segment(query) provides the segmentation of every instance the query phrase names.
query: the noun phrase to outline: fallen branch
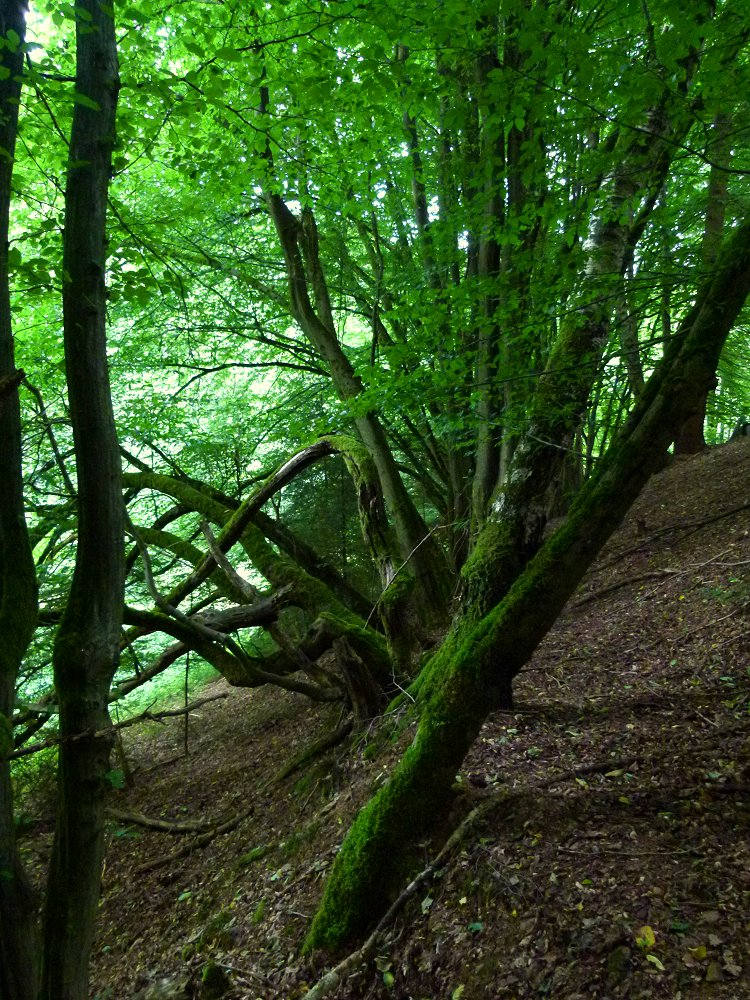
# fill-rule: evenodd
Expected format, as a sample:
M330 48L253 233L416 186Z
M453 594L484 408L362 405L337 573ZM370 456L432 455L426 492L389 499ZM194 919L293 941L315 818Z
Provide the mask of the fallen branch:
M620 564L624 558L640 551L663 535L679 531L687 533L680 537L679 543L701 528L742 512L750 508L750 503L746 502L732 508L710 516L689 522L681 523L672 522L656 530L647 537L640 539L637 545L617 552L605 561L600 562L593 568L592 573L597 574L608 568Z
M135 874L140 875L168 865L193 852L208 845L215 837L232 831L254 811L254 805L221 824L210 829L175 851L138 866L135 870Z
M676 575L682 575L683 571L666 569L647 572L624 578L594 592L588 594L573 602L571 608L577 609L599 600L624 587L651 580L672 577Z
M171 834L205 833L217 829L216 821L169 821L146 816L140 813L133 813L108 807L105 811L106 817L126 824L139 826Z
M637 762L637 758L631 757L612 760L601 761L559 772L539 783L532 786L534 790L539 789L547 789L563 781L598 773L605 773L616 770L623 770L630 767Z

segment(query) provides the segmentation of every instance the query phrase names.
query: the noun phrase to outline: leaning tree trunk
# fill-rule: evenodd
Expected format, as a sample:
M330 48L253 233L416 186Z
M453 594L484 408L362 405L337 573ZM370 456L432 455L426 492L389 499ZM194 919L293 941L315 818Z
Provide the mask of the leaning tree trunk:
M21 0L5 0L0 6L0 33L3 45L0 62L4 77L0 80L0 146L6 155L0 157L0 384L9 388L0 398L0 586L0 784L0 1000L33 1000L37 985L37 925L35 900L16 851L9 766L5 756L12 748L12 718L17 672L35 628L37 611L37 591L34 564L24 516L21 459L21 427L17 386L22 373L16 373L12 335L8 263L11 178L17 128L25 30L25 3Z
M112 738L106 701L118 657L124 598L123 510L119 453L110 395L106 352L105 231L108 186L115 133L115 115L119 85L115 34L111 8L98 0L79 0L76 28L78 98L74 108L67 178L63 263L64 271L63 308L66 369L78 484L78 546L70 595L56 639L53 659L60 725L58 813L45 910L41 1000L84 1000L88 995L88 964L99 897L103 848L105 790Z
M306 941L306 948L337 949L380 916L396 880L401 879L420 838L435 828L451 800L451 788L456 773L488 713L496 707L508 680L518 673L556 619L585 572L665 454L678 429L695 408L713 378L722 346L750 290L750 224L749 220L739 227L717 266L715 278L707 284L674 339L622 433L574 503L565 523L539 551L504 599L476 624L459 627L447 657L439 652L440 668L431 672L436 684L427 695L415 739L386 784L358 815L339 852Z

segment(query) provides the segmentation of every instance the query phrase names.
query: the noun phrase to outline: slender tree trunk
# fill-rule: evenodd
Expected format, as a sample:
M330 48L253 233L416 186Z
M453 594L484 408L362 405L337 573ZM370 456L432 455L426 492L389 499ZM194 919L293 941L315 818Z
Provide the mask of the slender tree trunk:
M506 682L519 672L551 626L601 548L662 459L677 430L694 409L714 374L721 348L750 290L750 223L740 225L725 250L713 280L707 283L647 386L630 420L575 502L565 523L536 555L506 597L476 624L465 622L436 656L440 666L432 672L434 683L426 698L415 738L390 779L358 815L337 856L306 942L306 948L337 949L379 917L395 884L401 880L419 839L436 828L451 801L451 787L456 773L489 712L496 708Z
M78 541L74 574L68 601L56 639L53 662L61 731L58 811L44 917L44 947L41 1000L85 1000L88 995L88 965L99 898L104 836L104 804L111 746L107 700L118 657L124 599L123 506L119 452L110 395L106 349L105 238L107 199L119 82L112 8L97 0L80 0L76 22L77 68L76 91L84 97L74 107L67 179L63 264L65 276L63 305L66 369L78 484Z
M0 82L0 146L5 154L0 159L0 383L9 387L0 404L0 608L0 1000L32 1000L37 989L38 931L35 900L16 850L9 766L4 756L12 749L12 721L17 673L37 622L37 590L34 564L24 516L21 458L21 423L12 333L8 265L11 177L16 138L21 81L26 4L21 0L5 0L0 6L0 34L3 44L0 60L4 75Z

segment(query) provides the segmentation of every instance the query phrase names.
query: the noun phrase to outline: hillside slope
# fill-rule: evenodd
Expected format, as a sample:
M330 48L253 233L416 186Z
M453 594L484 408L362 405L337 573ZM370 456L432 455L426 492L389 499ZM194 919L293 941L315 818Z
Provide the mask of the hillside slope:
M378 957L345 982L337 997L443 998L750 997L750 806L750 749L747 738L750 704L750 442L740 441L673 464L653 479L517 685L518 708L490 718L465 765L454 822L480 802L486 810L434 877L426 881L379 946ZM374 732L350 752L339 747L274 784L281 767L337 722L337 714L282 691L230 690L220 681L208 693L229 695L206 704L190 718L185 757L183 720L124 733L136 785L112 795L112 809L175 822L195 821L213 827L207 832L163 833L123 819L112 820L92 981L97 998L210 996L199 983L207 962L214 962L228 973L230 998L300 998L321 972L298 957L298 949L333 855L354 813L387 774L400 745L377 748ZM26 843L32 867L40 872L50 843L48 833ZM424 844L425 865L437 850Z

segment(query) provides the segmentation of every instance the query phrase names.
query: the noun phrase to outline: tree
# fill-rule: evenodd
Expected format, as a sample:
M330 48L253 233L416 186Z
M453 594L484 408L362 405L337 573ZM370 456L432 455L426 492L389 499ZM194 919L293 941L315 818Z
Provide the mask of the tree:
M124 514L118 441L111 404L107 363L105 274L107 195L115 136L115 115L119 86L115 31L112 11L97 0L84 0L76 15L76 89L66 186L63 252L63 309L67 384L76 463L78 528L75 569L64 613L55 641L54 671L60 723L58 815L45 905L42 997L55 1000L84 998L88 992L88 963L99 896L104 834L104 800L112 739L107 706L110 685L117 667L123 609L124 552L123 545Z
M25 2L7 2L0 7L0 34L2 78L0 82L0 229L0 382L5 387L0 402L0 518L0 631L4 637L0 651L0 998L26 1000L35 997L38 959L34 896L16 850L10 775L7 755L12 747L12 721L18 671L36 626L37 588L34 564L25 521L21 459L21 428L18 385L24 375L15 366L9 278L11 180L16 141L25 33Z
M580 6L519 0L474 7L446 0L434 11L412 3L219 5L208 24L199 5L182 3L157 19L147 0L118 14L123 78L112 186L107 186L114 106L113 38L90 28L93 8L78 7L79 62L95 44L109 45L109 91L76 84L73 140L96 125L103 129L92 153L70 155L64 274L49 264L60 205L48 136L65 131L70 110L67 73L44 53L27 69L43 110L23 117L26 246L17 270L17 326L33 310L54 316L58 280L63 283L71 419L63 408L55 342L26 332L20 362L34 373L36 412L27 430L26 502L43 590L42 624L60 624L54 661L61 708L61 819L48 907L45 988L52 995L52 969L82 990L88 929L75 936L62 898L65 828L83 806L75 789L90 780L91 853L81 847L82 912L93 913L100 849L102 777L107 760L106 698L134 688L193 649L237 685L273 683L317 699L347 701L360 719L408 684L420 733L389 784L357 821L342 850L308 943L335 947L365 924L364 900L384 900L390 886L372 875L386 853L398 878L418 830L434 825L449 800L452 777L489 707L512 705L512 680L646 476L690 423L698 425L722 344L740 315L746 282L745 107L737 97L748 86L747 27L740 4L703 2L678 12L672 3ZM123 478L128 514L125 608L122 597L120 475L104 378L103 213L107 193L112 207L109 226L109 342L115 415L128 469ZM79 383L87 369L72 351L82 330L89 330L97 397ZM319 529L321 504L341 526L348 558ZM334 460L350 477L344 505L322 470ZM73 655L82 628L90 629L92 656L84 678ZM49 644L39 631L23 663L44 662ZM94 209L88 234L96 246L77 253L78 225ZM119 641L135 666L112 681ZM550 518L567 514L566 525L544 546ZM73 573L65 544L75 535L80 557ZM736 232L727 250L717 253L723 228ZM65 13L54 8L49 23L64 32ZM90 183L83 212L75 186Z
M122 503L118 448L108 388L105 327L105 220L117 91L117 61L112 13L93 0L77 8L77 78L65 201L64 280L63 306L67 375L77 474L78 534L76 569L56 645L55 678L63 740L60 755L60 806L46 904L43 964L39 953L36 905L16 856L7 755L13 744L9 721L15 700L15 677L36 625L36 580L24 516L21 477L19 405L15 384L1 407L4 491L0 500L1 583L0 619L5 637L2 668L3 771L0 777L0 937L2 956L0 995L10 998L82 998L87 996L89 950L98 897L103 831L103 787L109 756L107 697L117 661L123 600ZM0 167L0 221L3 252L0 270L0 324L2 379L18 383L24 372L15 372L8 275L11 179L25 49L25 4L9 3L3 7L2 160ZM41 993L37 992L41 964Z
M738 227L725 249L714 278L706 284L645 389L624 430L572 506L565 523L540 550L517 579L505 598L477 623L461 623L436 657L416 736L385 787L360 812L338 854L307 939L307 947L338 947L366 927L388 898L388 872L397 872L424 830L433 828L449 806L454 777L487 715L500 704L509 679L518 673L554 622L598 552L652 473L661 467L664 454L687 417L698 408L713 377L724 342L750 290L750 221Z

